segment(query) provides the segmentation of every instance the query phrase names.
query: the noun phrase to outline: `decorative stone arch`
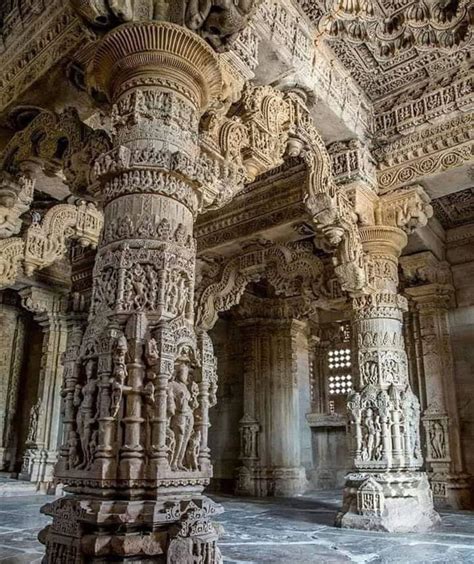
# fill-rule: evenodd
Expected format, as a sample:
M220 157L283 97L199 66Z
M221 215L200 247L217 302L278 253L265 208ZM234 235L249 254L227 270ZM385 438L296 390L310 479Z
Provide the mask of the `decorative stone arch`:
M269 245L256 244L220 267L213 264L210 272L204 277L197 291L196 308L196 325L206 331L212 328L217 320L219 312L223 312L238 304L248 284L266 278L275 289L277 295L288 297L298 296L303 300L308 301L313 307L324 302L330 296L323 284L324 265L320 259L313 254L311 249L305 243L295 243L284 245Z
M13 207L5 208L8 213L6 235L19 231L21 226L20 215L26 211L33 199L34 180L31 171L31 163L38 165L48 173L62 169L71 190L76 193L85 193L94 182L91 171L96 156L110 147L110 141L105 131L96 131L84 124L74 108L68 108L61 114L41 110L25 128L15 134L5 149L0 164L6 182L13 186L12 196L18 200ZM92 203L80 202L76 204L60 204L49 209L41 221L34 221L21 237L0 239L0 287L14 284L22 269L28 277L35 270L49 266L64 254L68 239L77 239L82 246L97 246L103 223L102 215ZM21 195L28 188L28 199ZM0 215L5 215L1 205ZM11 209L17 209L14 215Z
M293 92L284 93L270 86L256 86L246 83L232 119L233 124L243 124L248 134L238 136L233 143L240 143L239 151L233 150L232 154L240 153L241 163L246 171L246 182L252 182L256 177L281 165L286 158L300 156L306 163L308 170L307 192L305 198L306 208L316 233L316 241L319 246L334 256L335 271L342 289L352 294L357 294L363 291L366 285L365 257L357 224L358 219L353 210L353 205L333 178L330 156L301 96ZM224 132L230 118L221 117L221 126L213 134L215 142L223 151L230 143Z

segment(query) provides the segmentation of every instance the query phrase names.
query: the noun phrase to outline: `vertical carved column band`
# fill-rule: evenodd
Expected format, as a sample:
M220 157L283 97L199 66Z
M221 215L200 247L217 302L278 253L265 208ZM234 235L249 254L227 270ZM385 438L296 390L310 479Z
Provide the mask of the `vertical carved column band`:
M420 339L419 344L422 370L423 408L422 420L425 432L426 456L427 468L436 505L467 509L472 508L472 499L468 475L464 471L461 447L459 414L457 404L454 373L454 362L450 336L448 313L454 302L454 287L449 282L450 273L445 264L441 263L427 253L422 253L402 260L403 271L407 280L417 277L419 285L405 288L405 292L415 305ZM420 276L427 284L419 284Z
M206 333L194 329L193 301L196 256L193 223L203 205L202 186L195 181L194 167L199 155L199 120L211 101L219 95L222 81L217 56L203 40L185 28L165 22L142 22L122 25L107 34L98 44L90 72L90 83L110 101L114 148L97 159L93 169L104 201L104 230L94 267L94 281L90 317L78 351L73 339L64 360L67 366L64 395L67 433L56 472L71 494L43 508L54 520L43 536L48 562L89 562L98 558L118 561L220 563L216 530L209 518L222 510L201 493L212 475L207 438L209 408L215 403L216 369L212 345Z
M353 460L353 470L346 478L343 507L336 522L342 527L382 530L396 532L425 530L437 522L438 517L433 508L432 498L426 474L420 471L423 462L420 446L420 405L409 384L407 359L402 331L403 313L407 306L406 299L397 293L398 277L398 258L407 241L406 234L397 227L377 225L360 227L364 249L368 256L368 277L372 292L354 299L353 322L354 347L357 352L355 391L348 397L348 412L351 429Z

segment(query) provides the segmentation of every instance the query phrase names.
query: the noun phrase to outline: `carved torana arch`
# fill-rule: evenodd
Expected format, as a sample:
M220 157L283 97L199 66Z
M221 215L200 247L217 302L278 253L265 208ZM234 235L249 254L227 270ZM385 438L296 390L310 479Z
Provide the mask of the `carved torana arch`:
M211 265L208 273L204 275L197 290L196 303L196 325L205 330L211 329L217 320L219 312L225 311L238 304L248 284L265 278L274 288L277 295L288 297L299 296L302 300L306 299L314 306L324 303L329 296L323 284L324 265L320 259L313 254L310 244L300 242L283 245L273 245L268 241L250 246L240 254L222 265Z

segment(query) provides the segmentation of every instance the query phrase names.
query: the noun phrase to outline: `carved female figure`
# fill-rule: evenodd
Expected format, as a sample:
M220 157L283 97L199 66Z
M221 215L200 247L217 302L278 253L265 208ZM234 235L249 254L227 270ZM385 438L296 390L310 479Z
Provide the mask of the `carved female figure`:
M446 457L445 438L444 429L442 425L439 421L433 421L431 425L429 433L432 453L432 457L436 459L442 459Z
M192 383L190 392L188 381L189 379L189 358L185 357L178 360L175 370L174 379L169 383L168 396L168 403L167 408L169 420L169 429L174 433L175 445L174 452L171 461L171 466L173 470L177 469L182 470L186 469L183 464L184 458L193 429L194 425L194 410L198 407L197 396L199 391L196 382Z
M118 340L113 356L112 400L111 411L111 416L115 417L119 410L126 380L128 375L126 364L126 354L128 350L128 345L125 337L121 336Z
M373 417L373 412L371 408L368 408L365 415L363 422L363 443L362 458L365 460L372 460L374 451L376 434L376 430Z
M76 395L76 402L78 398L77 395L82 395L76 419L77 429L79 436L83 458L80 468L89 466L91 459L91 454L90 447L92 432L92 426L94 425L96 418L94 411L95 402L97 391L97 382L94 373L95 364L93 360L88 360L85 366L86 382L79 394Z

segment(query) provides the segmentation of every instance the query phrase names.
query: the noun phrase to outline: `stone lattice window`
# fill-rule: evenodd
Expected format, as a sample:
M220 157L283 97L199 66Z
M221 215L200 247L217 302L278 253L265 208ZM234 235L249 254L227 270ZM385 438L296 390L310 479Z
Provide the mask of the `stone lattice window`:
M328 393L330 396L335 395L345 395L352 390L351 357L351 352L350 348L340 348L338 349L332 349L328 351L327 361L328 375Z

